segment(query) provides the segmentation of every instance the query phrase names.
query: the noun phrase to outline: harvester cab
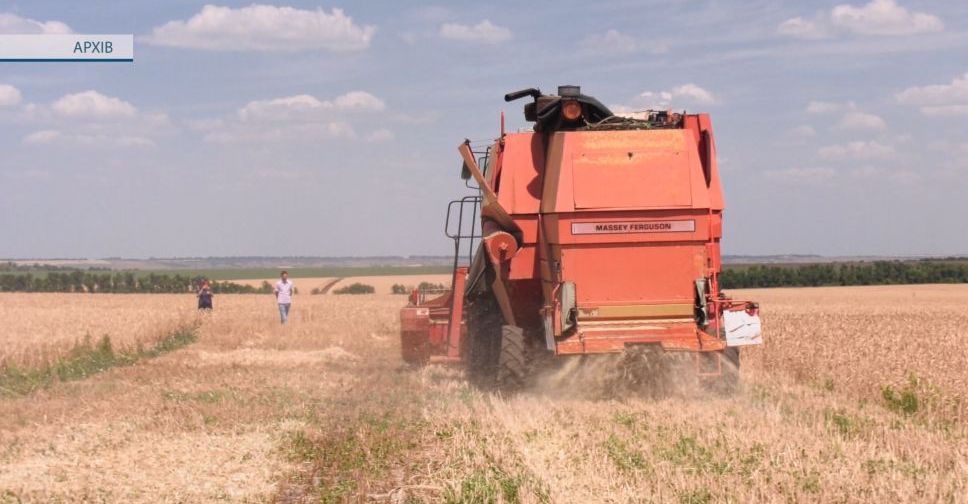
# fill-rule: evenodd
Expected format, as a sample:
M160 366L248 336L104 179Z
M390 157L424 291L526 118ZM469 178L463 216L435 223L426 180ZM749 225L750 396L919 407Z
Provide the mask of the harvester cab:
M693 356L700 375L735 382L740 346L762 343L757 303L729 298L719 290L723 200L709 115L650 111L620 117L576 86L560 86L557 95L545 95L533 87L505 95L506 102L531 97L524 107L525 119L535 124L530 132L502 133L483 150L466 141L459 146L464 171L475 183L475 194L449 204L447 233L456 243L452 289L436 296L414 291L409 305L401 310L402 356L410 363L459 362L479 381L514 387L524 383L532 362L543 357L625 352L643 347Z

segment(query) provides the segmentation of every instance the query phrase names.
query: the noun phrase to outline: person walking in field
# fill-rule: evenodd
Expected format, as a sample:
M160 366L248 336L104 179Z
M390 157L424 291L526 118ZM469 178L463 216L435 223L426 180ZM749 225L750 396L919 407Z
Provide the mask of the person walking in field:
M288 280L288 271L282 271L280 275L280 280L275 283L274 291L280 314L281 324L286 324L292 301L292 296L294 293L294 284Z
M211 311L213 308L213 293L209 281L206 279L202 281L199 291L197 292L198 302L198 310L207 310Z

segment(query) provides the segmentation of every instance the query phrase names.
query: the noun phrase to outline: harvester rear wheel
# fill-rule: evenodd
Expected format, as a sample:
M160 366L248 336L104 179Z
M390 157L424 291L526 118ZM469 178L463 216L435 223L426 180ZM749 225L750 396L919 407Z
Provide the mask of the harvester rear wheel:
M501 350L497 375L497 382L499 387L507 389L517 389L522 387L525 382L526 370L524 333L521 327L506 325L502 325Z
M495 300L491 296L483 295L468 303L466 354L465 363L468 376L478 386L493 386L501 350L501 326L503 322L503 318Z
M525 383L527 366L525 357L526 346L523 328L504 324L504 319L496 301L492 296L485 295L475 299L468 305L466 363L468 378L478 386L487 388L496 387L507 390L514 390L522 387Z

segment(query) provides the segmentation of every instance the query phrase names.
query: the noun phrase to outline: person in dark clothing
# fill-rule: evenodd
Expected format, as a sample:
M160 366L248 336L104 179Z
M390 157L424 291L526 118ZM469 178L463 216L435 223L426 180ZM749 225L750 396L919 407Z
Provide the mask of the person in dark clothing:
M208 280L203 280L200 288L197 294L198 298L198 310L213 310L213 294Z

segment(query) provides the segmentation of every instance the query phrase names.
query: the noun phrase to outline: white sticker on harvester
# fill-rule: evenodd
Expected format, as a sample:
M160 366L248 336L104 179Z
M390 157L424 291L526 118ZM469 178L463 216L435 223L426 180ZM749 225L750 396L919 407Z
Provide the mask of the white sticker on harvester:
M671 220L669 221L631 221L609 222L594 222L572 223L572 235L587 234L614 234L639 233L684 232L695 232L695 220Z

